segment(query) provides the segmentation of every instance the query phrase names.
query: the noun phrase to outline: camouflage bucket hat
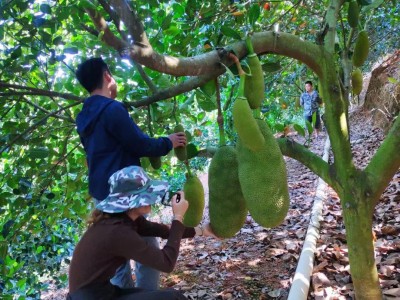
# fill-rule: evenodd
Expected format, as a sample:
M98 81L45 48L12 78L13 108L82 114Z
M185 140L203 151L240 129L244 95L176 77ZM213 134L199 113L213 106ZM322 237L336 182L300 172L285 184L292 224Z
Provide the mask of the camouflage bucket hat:
M100 202L96 207L98 209L104 212L111 213L118 213L126 211L130 209L154 204L161 201L168 191L169 185L167 181L151 180L142 168L137 166L129 166L116 172L110 177L108 182L110 185L110 193L107 198Z

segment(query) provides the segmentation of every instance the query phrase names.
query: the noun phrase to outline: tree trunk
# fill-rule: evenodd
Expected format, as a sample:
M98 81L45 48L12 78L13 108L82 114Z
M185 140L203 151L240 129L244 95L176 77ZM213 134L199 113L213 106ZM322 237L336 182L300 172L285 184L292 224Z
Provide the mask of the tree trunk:
M374 255L374 250L372 228L373 200L364 198L361 192L363 184L360 179L358 184L346 184L343 190L343 195L341 195L341 202L343 209L344 222L345 224L348 249L351 275L356 296L356 299L369 300L373 300L382 299L382 297Z

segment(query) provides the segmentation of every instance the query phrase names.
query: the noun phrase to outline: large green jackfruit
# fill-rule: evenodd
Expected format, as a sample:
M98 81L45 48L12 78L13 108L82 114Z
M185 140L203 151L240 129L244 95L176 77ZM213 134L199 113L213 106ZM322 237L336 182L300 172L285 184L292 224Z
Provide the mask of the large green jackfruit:
M348 12L348 20L350 27L355 28L357 28L359 20L359 7L357 2L356 1L352 1L349 3Z
M358 36L356 42L352 58L353 66L358 67L362 66L366 59L367 59L369 51L369 40L368 35L366 31L361 31Z
M256 120L265 138L265 143L262 151L253 152L245 146L241 139L239 139L237 145L239 178L243 194L245 198L247 207L254 220L259 224L265 227L273 227L282 223L286 216L290 205L290 200L288 190L286 170L285 162L282 155L279 147L272 133L266 123L261 120Z
M205 203L204 194L204 189L200 180L196 176L188 177L184 185L184 189L185 199L188 201L189 205L188 209L185 214L183 221L183 225L190 227L194 227L198 225L202 220Z
M149 159L150 163L153 168L153 169L157 170L157 169L161 168L161 157L149 157Z
M187 151L186 147L176 147L178 148L174 148L174 152L177 158L181 161L185 161L187 158ZM174 133L185 132L185 131L182 125L180 124L178 124L174 129Z
M239 136L244 144L249 148L254 151L261 150L264 146L264 138L253 116L253 114L248 102L245 97L241 97L239 96L236 100L233 106L232 113L234 126Z
M358 95L361 93L363 85L363 78L361 70L358 68L352 72L351 80L352 82L352 90L354 95Z
M264 99L264 94L265 86L263 72L261 64L258 57L255 53L251 53L247 57L248 64L250 68L251 75L246 75L245 83L244 94L248 101L251 108L255 109L259 108L261 104Z
M213 231L218 237L227 238L234 236L238 232L245 222L247 214L247 210L245 200L241 190L238 174L238 170L237 153L235 148L231 146L222 146L217 151L212 158L208 174L209 196L209 211L210 223Z

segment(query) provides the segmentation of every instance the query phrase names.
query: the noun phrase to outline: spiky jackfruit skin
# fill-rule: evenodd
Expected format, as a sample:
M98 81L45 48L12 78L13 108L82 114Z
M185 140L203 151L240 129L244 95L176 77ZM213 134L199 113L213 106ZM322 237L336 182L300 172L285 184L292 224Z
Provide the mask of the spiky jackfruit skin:
M352 58L353 66L358 67L362 66L366 59L367 59L369 51L369 42L368 33L364 30L365 31L360 31L358 36L356 42Z
M157 169L161 168L161 157L149 157L149 159L150 163L153 168L153 169L157 170Z
M289 208L290 200L288 190L286 168L284 160L279 147L272 133L266 123L261 120L256 120L265 138L264 148L260 151L254 152L249 149L242 143L241 139L239 139L236 147L238 155L238 173L242 191L245 198L247 207L251 215L256 222L262 226L267 227L274 227L280 225L286 217Z
M195 227L201 222L203 214L205 204L204 193L204 189L200 180L197 177L194 176L187 178L183 188L186 200L188 201L189 205L188 209L184 215L183 224L189 227Z
M355 1L353 1L349 3L348 12L348 20L350 27L355 28L357 28L359 20L359 7L357 2Z
M235 102L232 109L233 123L236 130L244 145L253 151L261 150L264 146L264 139L253 115L252 111L246 98L242 97L238 97Z
M264 99L264 94L265 86L263 72L262 67L257 55L253 53L249 55L247 60L250 68L251 76L246 75L245 83L244 94L248 101L251 108L255 109L259 108L261 104Z
M233 237L242 227L246 219L247 213L246 203L241 190L238 174L237 152L235 148L231 146L222 146L217 151L212 158L208 174L209 196L209 214L211 227L213 231L218 237L225 238Z
M361 70L357 68L352 73L351 79L352 83L352 90L354 95L358 95L361 93L363 84L363 78Z
M187 158L187 151L186 147L176 147L178 148L174 148L174 152L177 158L181 161L185 161ZM185 132L185 131L182 125L180 124L178 124L174 129L174 133Z

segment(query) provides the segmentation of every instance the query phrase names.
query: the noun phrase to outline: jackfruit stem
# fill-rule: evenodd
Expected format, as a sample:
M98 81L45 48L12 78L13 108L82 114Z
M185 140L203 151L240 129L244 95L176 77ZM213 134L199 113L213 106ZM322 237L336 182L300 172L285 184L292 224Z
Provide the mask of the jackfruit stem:
M187 159L184 163L187 170L188 175L189 179L191 177L193 177L192 172L191 172L188 160Z
M248 50L248 54L254 54L254 51L252 43L251 38L249 35L246 39L246 45Z
M216 92L216 99L218 111L217 121L219 129L219 144L220 146L225 145L225 141L224 122L223 115L221 107L221 99L220 95L219 82L218 78L219 77L215 78Z
M240 75L240 79L238 93L238 98L241 97L245 98L244 94L245 88L245 79L246 75L244 74L242 75Z

